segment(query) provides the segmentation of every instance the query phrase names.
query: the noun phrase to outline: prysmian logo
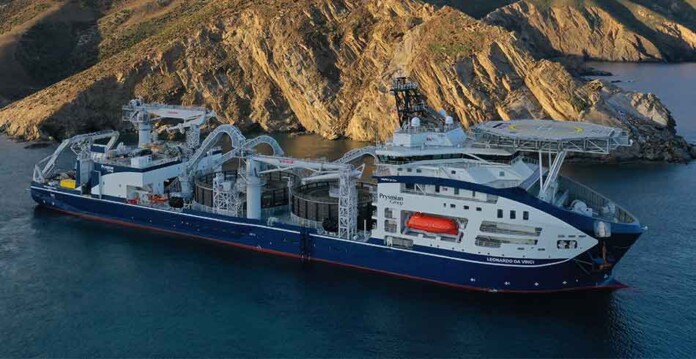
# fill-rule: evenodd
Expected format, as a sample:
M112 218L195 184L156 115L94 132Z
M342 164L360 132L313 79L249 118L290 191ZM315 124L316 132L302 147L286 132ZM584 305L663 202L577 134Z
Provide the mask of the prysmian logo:
M405 199L401 196L395 195L388 195L380 193L379 195L379 199L388 201L391 204L395 204L402 205L404 200Z

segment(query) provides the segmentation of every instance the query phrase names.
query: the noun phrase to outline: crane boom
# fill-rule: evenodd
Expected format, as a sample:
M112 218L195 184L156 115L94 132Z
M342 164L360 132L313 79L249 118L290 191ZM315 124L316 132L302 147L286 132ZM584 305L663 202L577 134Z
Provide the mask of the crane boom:
M134 125L139 132L139 146L142 147L152 142L152 136L166 131L171 133L177 131L187 134L187 146L192 149L197 147L200 143L200 127L204 126L210 119L218 117L215 112L202 107L182 106L169 105L157 103L146 103L141 99L135 99L130 101L127 105L123 107L123 120L130 122ZM181 120L182 122L174 126L164 126L152 132L152 124L157 121L164 118L171 119Z
M103 139L110 139L106 146L106 151L110 150L115 144L119 137L118 131L104 131L93 133L78 135L72 137L61 142L59 146L53 154L43 159L35 166L33 178L37 182L44 182L47 178L51 176L55 168L56 161L65 150L69 147L79 157L89 152L89 147L96 141Z

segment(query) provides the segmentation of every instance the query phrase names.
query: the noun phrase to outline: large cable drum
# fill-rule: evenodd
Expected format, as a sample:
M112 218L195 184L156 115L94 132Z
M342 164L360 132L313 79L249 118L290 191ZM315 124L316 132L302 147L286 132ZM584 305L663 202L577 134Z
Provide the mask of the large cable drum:
M337 223L338 219L338 209L339 199L337 194L338 190L336 182L327 182L315 182L302 185L293 188L291 202L291 210L293 217L301 223L310 224L317 226L333 221ZM364 230L365 223L370 231L372 224L372 193L374 189L374 185L366 182L357 182L358 202L358 229Z
M287 206L289 202L288 177L297 177L293 174L280 172L272 172L263 175L264 184L263 189L261 203L263 209ZM195 182L194 199L196 203L208 207L213 207L213 180L216 174L212 173L197 178ZM236 181L239 175L235 169L228 171L224 171L225 180L232 181Z

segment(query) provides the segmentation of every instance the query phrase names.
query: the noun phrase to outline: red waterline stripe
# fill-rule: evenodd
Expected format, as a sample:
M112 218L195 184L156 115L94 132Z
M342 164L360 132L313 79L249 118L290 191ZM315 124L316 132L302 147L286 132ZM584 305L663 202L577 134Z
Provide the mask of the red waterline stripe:
M496 290L456 284L403 274L386 271L318 258L309 258L309 260L319 262L345 267L383 274L395 277L431 283L452 288L461 289L471 291L528 294L536 294L553 293L586 290L610 290L626 288L627 286L620 283L602 286L584 287L568 288L549 290ZM46 208L78 217L89 219L101 222L123 225L123 226L170 234L188 238L196 238L207 241L263 253L265 253L297 259L302 259L302 256L285 252L242 244L214 239L193 234L189 234L143 225L123 221L74 212L54 207L46 206Z

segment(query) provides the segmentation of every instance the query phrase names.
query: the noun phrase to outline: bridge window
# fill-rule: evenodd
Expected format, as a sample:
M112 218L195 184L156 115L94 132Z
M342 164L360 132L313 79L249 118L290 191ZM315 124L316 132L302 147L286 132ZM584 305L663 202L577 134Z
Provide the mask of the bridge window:
M529 220L529 213L528 211L524 211L523 214L523 220Z
M457 195L461 194L460 193L460 192L459 188L455 188L454 190L454 194Z
M435 186L435 191L436 193L440 193L440 186L438 185Z
M503 218L503 211L502 209L498 209L497 212L497 218Z
M510 219L516 219L516 211L512 210L511 212L510 210Z

